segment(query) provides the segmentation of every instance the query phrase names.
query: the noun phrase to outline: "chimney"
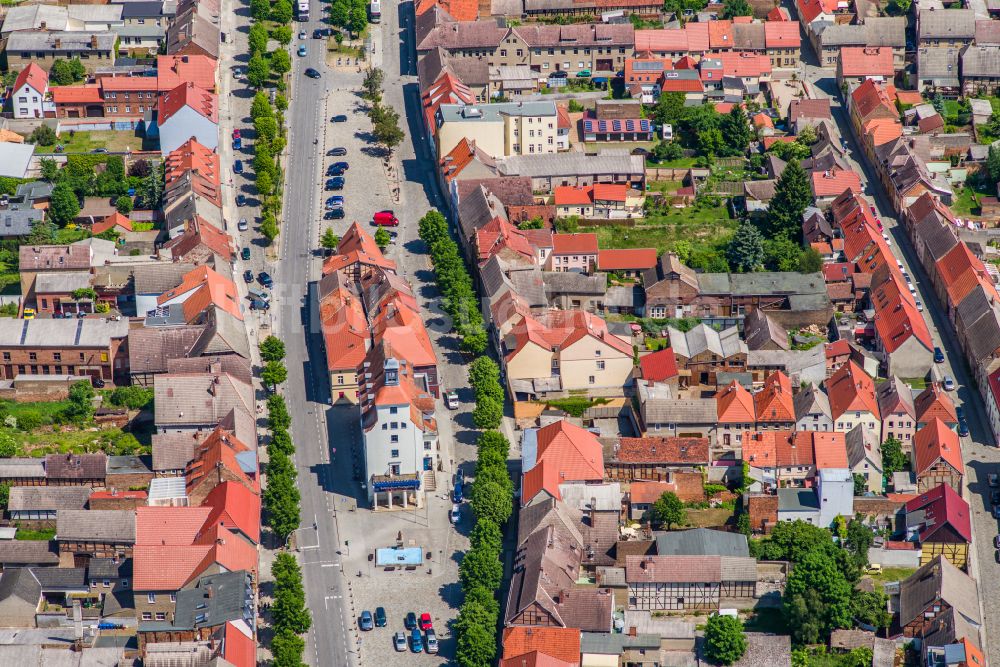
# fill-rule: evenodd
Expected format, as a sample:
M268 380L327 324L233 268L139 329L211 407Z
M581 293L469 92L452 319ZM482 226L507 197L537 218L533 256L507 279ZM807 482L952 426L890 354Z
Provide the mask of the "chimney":
M43 20L44 21L40 21L39 29L44 32L47 28L47 22Z
M96 49L98 46L98 41L97 36L96 34L92 34L90 40L90 45L92 49Z
M631 626L630 625L628 634L632 637L636 637L637 635L637 629L635 626Z
M57 50L61 49L62 46L62 42L60 37L56 37L54 40L54 48Z

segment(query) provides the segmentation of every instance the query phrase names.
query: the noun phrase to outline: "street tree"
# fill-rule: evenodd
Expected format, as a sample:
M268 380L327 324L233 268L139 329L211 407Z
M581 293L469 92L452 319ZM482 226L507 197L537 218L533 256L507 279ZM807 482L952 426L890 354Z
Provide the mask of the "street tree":
M404 139L405 135L399 124L399 113L390 107L385 112L384 116L373 127L373 134L377 142L383 146L387 152L391 155L393 151Z
M654 522L665 526L669 530L675 525L679 525L686 522L686 513L683 502L675 493L667 491L663 493L654 503L651 509L651 515Z
M288 25L281 25L276 27L275 27L271 34L274 39L283 46L289 45L292 39L292 28Z
M286 430L278 429L272 431L272 438L269 447L269 451L281 450L286 457L292 456L295 451L295 447L290 435Z
M350 18L350 11L351 5L350 0L333 0L330 5L330 20L332 25L342 28L346 28Z
M727 246L726 254L728 261L734 271L739 273L757 271L762 265L764 260L764 238L758 229L751 222L742 222Z
M271 7L271 19L280 24L286 24L290 23L293 17L293 11L291 3L287 0L276 0Z
M505 436L498 431L489 430L481 433L477 441L477 449L480 454L486 451L497 451L505 461L509 455L509 442Z
M280 552L276 556L272 571L275 580L273 592L274 602L272 610L276 630L287 628L298 634L308 631L311 625L310 613L305 603L305 596L300 567L294 556L288 552Z
M270 58L270 67L272 71L280 77L290 71L291 67L291 58L288 52L283 48L272 51Z
M263 171L258 173L254 182L255 188L257 192L262 198L270 196L274 191L274 181L269 171Z
M495 629L479 624L474 624L465 628L458 635L456 651L456 661L460 667L491 667L496 654L496 644Z
M340 242L340 237L336 235L336 234L332 227L327 227L323 234L320 241L321 247L327 250L335 250Z
M472 362L469 366L468 378L470 384L478 395L484 393L489 394L493 394L493 387L499 387L499 381L500 375L499 368L495 361L489 357L479 357Z
M271 640L272 667L304 667L302 659L305 647L304 639L289 629L285 628L276 632Z
M58 226L63 227L72 221L78 214L80 210L80 205L76 194L72 189L69 184L61 182L56 184L52 191L50 198L48 213L49 218Z
M716 614L709 617L705 631L705 655L712 662L723 665L729 665L739 660L744 654L746 650L746 640L742 623L738 617Z
M250 12L251 16L254 20L259 22L267 20L270 14L270 8L271 4L269 0L250 0Z
M465 604L479 605L493 620L492 626L494 626L499 615L499 604L495 596L495 592L482 585L476 585L471 588L463 589Z
M363 97L370 101L375 101L381 98L381 94L384 77L384 72L380 68L374 67L369 67L365 72L365 77L362 86L364 92Z
M503 411L503 404L492 396L486 395L478 398L472 415L474 424L478 429L494 429L498 427L502 421Z
M258 55L265 55L267 51L268 34L264 24L256 23L250 27L248 34L248 49L251 57Z
M498 555L502 547L502 541L503 537L502 532L499 527L494 521L484 520L477 521L470 534L470 543L472 548L483 549L491 552Z
M264 384L273 388L287 380L288 374L287 368L279 361L268 361L265 365L261 373L261 378Z
M349 31L353 35L358 35L364 30L368 23L366 7L364 4L354 4L351 8L349 14L349 19L347 27Z
M264 211L262 215L260 230L262 235L266 238L269 243L273 243L274 239L279 235L279 229L274 214L270 211Z
M384 251L387 248L391 241L391 237L389 233L385 228L380 226L377 230L374 236L374 240L378 246L380 250Z
M271 453L271 461L269 465L269 472L268 485L264 493L264 501L267 511L268 523L279 539L284 540L299 526L300 506L300 495L295 483L294 467L283 452L276 451ZM290 468L292 472L285 474L274 474L275 469L281 470ZM275 466L275 459L279 459L279 463Z
M459 573L460 579L463 589L468 589L478 585L482 585L491 590L497 589L502 581L503 573L503 564L496 551L488 548L470 548L464 555L460 564Z
M280 361L284 359L286 352L285 343L281 340L273 335L269 335L260 343L259 347L262 359L266 362L276 361ZM282 404L285 402L278 396Z
M278 134L278 124L274 116L266 115L254 119L254 130L258 138L270 143ZM273 58L272 63L273 66Z
M435 243L440 240L448 237L448 226L445 218L437 209L432 209L421 218L418 223L419 236L429 248Z
M267 81L269 74L269 67L267 58L258 53L252 56L248 64L246 77L249 84L256 88L261 88Z
M268 94L262 91L258 91L254 97L251 105L250 116L255 121L261 117L267 116L274 117L274 111L269 101Z
M504 524L510 516L513 510L511 494L506 492L500 484L490 481L473 484L470 504L478 520L491 520L500 525Z

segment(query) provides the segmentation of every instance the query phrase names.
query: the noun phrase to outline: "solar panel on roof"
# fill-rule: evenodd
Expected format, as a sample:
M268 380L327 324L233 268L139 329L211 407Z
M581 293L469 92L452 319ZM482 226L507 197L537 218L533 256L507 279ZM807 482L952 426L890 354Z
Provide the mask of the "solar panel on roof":
M663 63L656 61L634 61L633 64L633 70L659 70L663 69Z

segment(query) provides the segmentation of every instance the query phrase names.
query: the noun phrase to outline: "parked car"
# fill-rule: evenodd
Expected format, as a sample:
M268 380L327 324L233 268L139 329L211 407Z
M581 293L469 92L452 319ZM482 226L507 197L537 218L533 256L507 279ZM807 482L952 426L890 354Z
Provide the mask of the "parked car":
M341 123L347 121L347 116L342 114L338 114L331 117L331 122L336 123Z
M261 310L265 311L269 310L270 306L269 302L267 301L255 298L250 299L250 310Z
M456 504L453 504L449 513L449 519L452 524L457 524L460 520L460 505Z
M373 224L380 226L399 226L399 219L394 215L393 211L389 210L383 210L374 214L373 219Z
M347 156L347 149L344 147L335 147L327 151L326 156Z
M343 208L333 208L333 209L325 211L323 218L324 220L343 219L345 216L345 212Z
M960 418L958 424L958 435L961 437L965 437L969 435L969 428L967 420L963 418Z
M260 284L269 289L273 286L273 280L270 275L266 272L260 272L258 275L258 280Z
M243 247L241 251L241 258L243 261L247 261L251 259L251 251L249 247Z
M372 616L371 611L365 610L361 612L359 623L359 628L363 631L369 631L373 629L374 625Z
M1000 489L992 489L990 495L991 505L1000 505Z
M301 31L298 33L298 37L301 41L302 40L306 39L306 34L305 30L299 30Z
M998 549L1000 549L1000 534L999 534L994 537L994 546Z
M242 148L242 141L241 137L234 137L233 140L233 150L241 150Z
M313 68L307 68L304 72L305 76L315 79L319 79L321 76L320 72L319 72Z
M248 231L249 225L247 218L241 217L239 221L237 226L238 230L242 232L244 231Z
M579 78L587 78L591 76L591 74L590 70L585 69L577 72L576 77Z
M326 176L330 177L335 176L343 176L346 170L335 165L330 165L327 169Z
M436 635L432 628L426 631L426 652L429 654L437 654L439 649L438 642Z
M317 39L323 38L324 37L323 32L321 29L315 29L312 34L312 38ZM404 641L405 643L405 638Z
M325 184L325 189L328 191L343 190L345 183L345 178L337 176L337 177L329 178Z
M385 611L383 607L377 607L375 611L374 618L376 627L385 627L387 624L387 619Z
M942 363L946 360L942 351L939 347L935 347L933 351L933 361L936 363Z
M445 393L444 398L446 406L449 409L454 410L459 408L459 401L457 393L452 391Z
M393 636L393 641L394 647L397 652L402 652L406 651L407 647L407 642L406 635L402 632L396 632Z
M996 487L1000 486L1000 476L996 473L989 473L987 476L988 485L991 487Z
M242 174L244 171L242 160L237 159L239 160L235 160L233 170L235 174Z
M411 646L411 651L414 653L421 653L423 650L423 643L422 636L419 629L415 628L411 630L410 640Z
M922 300L916 299L915 302L916 307L919 313L924 311L924 307L921 301Z
M415 612L408 612L404 620L404 626L407 630L411 630L417 627L417 618Z
M232 132L232 137L233 139L240 138L241 136L241 130L238 128L234 128Z
M345 171L349 170L349 163L345 161L339 161L330 165L330 168L343 169L341 170Z
M461 479L454 484L452 495L452 499L453 503L461 503L464 495L463 490L463 484Z
M1000 505L993 505L991 512L992 516L996 519L1000 519Z
M252 270L248 269L244 271L243 276L245 283L249 284L253 283L254 279L254 275Z
M947 391L954 391L956 386L954 380L949 376L945 376L943 380L943 388Z
M329 208L343 207L344 203L344 197L341 195L334 195L327 198L326 202L326 206Z
M240 207L244 206L248 203L247 202L245 195L239 193L236 197L236 205Z

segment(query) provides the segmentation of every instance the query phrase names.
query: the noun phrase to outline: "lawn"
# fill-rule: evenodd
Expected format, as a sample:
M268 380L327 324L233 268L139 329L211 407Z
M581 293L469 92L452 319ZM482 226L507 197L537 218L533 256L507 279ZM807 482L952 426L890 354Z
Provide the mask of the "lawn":
M880 574L865 574L861 576L871 578L878 587L887 583L900 581L910 576L916 569L901 567L885 567Z
M99 148L103 148L113 152L124 152L130 150L142 150L144 141L132 131L76 131L72 133L65 131L57 138L57 144L62 145L64 153L86 153ZM54 145L46 146L39 145L40 152L53 152Z
M20 289L19 260L17 251L4 249L0 251L0 293L9 294L20 294Z
M700 158L696 157L681 157L681 158L659 162L647 160L647 166L653 168L692 168Z
M672 249L677 241L684 240L694 245L703 245L716 248L726 243L738 224L730 216L726 204L716 206L702 205L691 206L682 209L670 208L649 216L636 227L612 226L597 227L594 231L598 234L599 248L620 248L654 247L660 253Z
M947 99L942 101L944 116L953 118L958 115L960 108L959 101Z
M667 180L661 180L657 181L648 181L648 190L657 192L674 193L682 187L684 183L681 181Z
M927 386L927 382L926 378L920 377L918 378L906 378L903 380L905 384L909 385L912 389L921 390L925 389Z
M687 521L690 526L696 528L704 527L706 528L724 526L733 516L735 510L718 507L720 508L698 509L686 509Z
M958 192L956 197L951 207L954 213L959 216L977 216L981 214L980 206L971 187L962 187Z
M13 416L19 420L23 416L28 414L41 420L42 424L51 424L55 422L60 414L70 405L68 399L63 401L33 402L19 402L6 401L0 402L0 413Z
M18 527L15 534L15 540L36 541L48 541L54 539L56 531L55 528L49 528L38 530L25 529Z

